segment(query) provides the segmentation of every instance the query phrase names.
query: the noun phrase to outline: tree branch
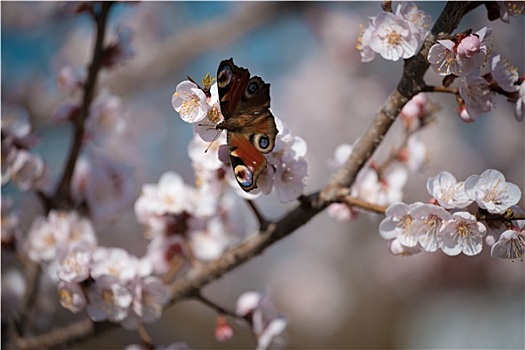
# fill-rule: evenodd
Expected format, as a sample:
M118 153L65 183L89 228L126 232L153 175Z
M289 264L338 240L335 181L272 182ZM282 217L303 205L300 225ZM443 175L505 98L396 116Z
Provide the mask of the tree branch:
M110 10L113 2L101 2L100 12L94 14L96 25L96 41L94 46L92 59L89 68L88 76L84 86L84 92L82 104L80 111L74 121L74 132L72 146L66 164L64 172L60 181L55 195L52 199L54 208L67 208L70 204L70 187L76 163L82 147L84 132L84 124L89 115L91 103L94 97L98 74L102 66L103 50L104 39Z

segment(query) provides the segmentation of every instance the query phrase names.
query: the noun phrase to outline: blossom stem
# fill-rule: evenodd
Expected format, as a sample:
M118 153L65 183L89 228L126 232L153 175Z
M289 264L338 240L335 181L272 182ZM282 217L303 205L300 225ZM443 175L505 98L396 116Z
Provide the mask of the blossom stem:
M137 322L137 330L145 347L145 349L155 349L154 344L152 339L142 322Z
M387 208L386 206L377 205L351 196L349 193L349 189L342 189L340 194L339 201L340 202L352 207L358 207L362 209L380 214L384 214Z
M458 94L458 90L457 88L453 88L442 86L425 86L424 88L423 86L422 92L438 92L454 94Z
M269 221L264 218L264 217L254 202L246 199L247 200L245 200L250 207L253 211L259 223L260 227L260 231L264 231L267 227L269 223Z
M214 309L218 314L227 315L235 319L244 319L233 312L229 310L228 310L212 301L203 296L201 293L197 292L192 296L199 301L212 309Z

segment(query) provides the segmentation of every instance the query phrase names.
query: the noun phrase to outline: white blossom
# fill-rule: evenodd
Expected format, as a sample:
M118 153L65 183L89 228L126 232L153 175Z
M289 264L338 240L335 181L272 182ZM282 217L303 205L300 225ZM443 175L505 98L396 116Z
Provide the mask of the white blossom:
M523 1L497 1L497 2L500 7L500 20L506 23L510 23L510 17L513 16L517 16L524 12L523 11L525 4Z
M514 114L517 121L523 121L525 112L525 83L523 82L522 82L519 87L519 97L517 101L516 102L514 110Z
M177 85L176 90L172 97L172 107L179 113L182 120L189 123L196 123L203 120L207 116L209 108L205 94L197 85L190 81L183 81Z
M385 59L395 61L412 57L416 52L418 45L418 41L419 33L413 33L409 24L404 19L389 12L380 12L376 17L374 21L374 30L371 34L371 37L369 45L372 50L379 54Z
M459 93L465 104L465 109L471 119L475 120L478 114L489 112L494 106L494 100L493 102L494 95L490 90L489 84L485 79L480 76L474 74L466 77L462 78L462 83L459 88Z
M457 212L452 215L452 220L446 223L442 231L442 244L441 248L444 253L451 256L457 255L463 252L466 255L471 256L479 254L481 252L483 244L483 239L486 233L486 228L482 223L478 222L473 215L467 212Z
M89 278L90 271L90 267L92 252L92 247L88 245L78 245L72 247L64 257L59 260L59 269L56 274L61 281L70 282L81 282Z
M423 203L415 203L408 205L401 202L397 202L390 205L385 212L385 217L381 222L379 226L379 233L383 238L388 240L397 239L402 246L411 247L415 247L418 243L418 232L414 231L413 224L414 218L411 212Z
M94 284L90 286L87 293L89 301L87 308L88 315L94 322L107 320L115 322L119 322L123 320L128 316L129 310L133 300L132 292L128 286L116 277L111 275L103 275L96 279Z
M80 284L74 282L58 281L58 291L61 305L65 308L75 313L80 311L84 309L87 305L87 301L82 288Z
M427 191L438 201L439 205L446 209L464 208L473 202L466 195L464 187L464 182L458 182L452 174L446 171L442 171L434 177L429 177L427 184Z
M388 248L390 253L396 256L410 256L421 252L422 250L420 246L408 247L401 244L397 238L394 239L390 241L389 240Z
M480 207L487 210L491 213L500 214L504 213L508 208L518 203L521 197L521 191L518 186L512 183L506 182L503 173L493 169L489 169L484 171L481 175L471 175L465 182L465 191L470 200L475 200Z
M518 258L522 260L525 253L525 232L521 229L516 228L514 229L509 229L503 232L500 237L498 241L494 243L492 247L491 252L492 257L496 257L504 259L508 259L512 260Z
M431 17L427 13L420 9L411 1L403 1L397 6L395 14L405 19L409 25L413 34L417 39L420 43L427 36L430 31Z
M504 91L511 92L517 91L520 87L516 84L519 80L519 76L518 69L514 66L504 57L499 54L493 54L490 59L490 67L493 79L497 82L498 86L502 88Z
M418 242L422 249L429 252L434 252L442 247L442 237L441 232L445 223L452 219L451 214L440 206L429 204L424 204L418 206L411 210L411 214L413 218L412 226L412 230L417 236Z
M92 256L91 272L91 276L96 280L104 276L112 276L122 282L128 282L134 279L138 275L139 269L139 264L138 259L130 254L125 250L121 248L117 248L97 247Z

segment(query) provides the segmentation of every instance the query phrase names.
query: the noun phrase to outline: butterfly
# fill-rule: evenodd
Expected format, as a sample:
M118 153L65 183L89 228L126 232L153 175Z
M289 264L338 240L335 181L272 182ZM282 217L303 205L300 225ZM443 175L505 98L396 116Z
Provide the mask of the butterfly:
M227 142L233 170L236 180L242 189L247 192L257 188L257 180L267 166L267 161L264 155L272 151L275 145L275 140L278 133L274 117L270 110L270 84L266 83L258 76L251 77L248 69L236 66L231 58L221 62L218 68L217 77L217 83L221 110L224 120L217 124L216 129L227 131Z

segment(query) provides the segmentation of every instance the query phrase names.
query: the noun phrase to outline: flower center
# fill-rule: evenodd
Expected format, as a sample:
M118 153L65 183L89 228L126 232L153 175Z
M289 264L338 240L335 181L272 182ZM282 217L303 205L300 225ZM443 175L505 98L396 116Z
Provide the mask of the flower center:
M459 223L456 227L456 231L459 236L464 238L470 236L472 231L471 230L468 224L464 223Z
M396 46L400 44L402 39L402 37L400 33L394 30L390 31L388 31L388 33L386 37L386 39L389 45L394 46Z
M499 196L500 198L503 191L500 187L501 179L498 179L495 184L492 185L490 189L486 192L483 198L484 202L489 202L498 203L497 199Z

